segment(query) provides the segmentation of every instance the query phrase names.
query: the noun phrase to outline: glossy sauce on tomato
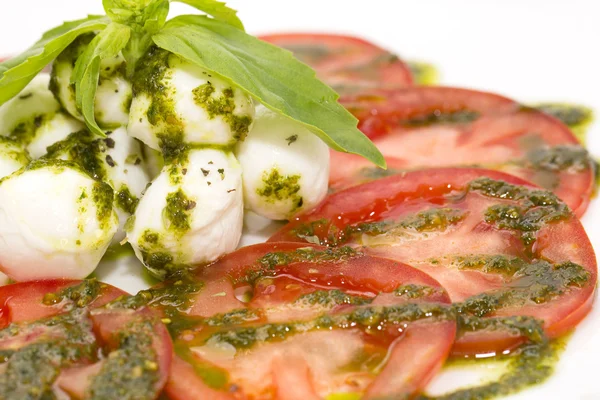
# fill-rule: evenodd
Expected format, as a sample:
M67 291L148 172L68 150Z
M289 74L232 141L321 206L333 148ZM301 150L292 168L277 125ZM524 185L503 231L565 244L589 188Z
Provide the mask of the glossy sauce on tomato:
M474 166L502 171L522 178L555 192L579 216L585 212L594 187L594 162L569 129L558 120L542 112L521 105L509 99L492 94L462 89L439 87L421 87L390 91L379 91L346 96L343 104L360 119L360 129L371 137L388 162L388 171L379 170L360 157L332 151L330 185L337 190L398 172L433 167Z
M0 393L8 399L44 399L67 395L74 399L150 399L157 398L166 382L172 355L172 345L166 329L161 322L158 313L147 308L127 309L121 306L121 301L127 296L121 290L95 280L75 281L54 280L13 284L0 288L2 323L0 334L0 350L2 357L0 364Z
M463 328L454 347L454 353L463 355L500 352L518 345L523 339L521 330L526 331L530 316L543 322L544 332L552 338L565 333L581 320L591 308L597 275L595 254L582 226L566 205L550 192L533 187L525 181L497 171L453 168L416 171L382 179L330 195L318 208L292 221L270 240L293 240L337 246L351 244L371 254L394 259L413 266L431 275L445 287L463 320ZM512 321L513 329L491 321L515 316L527 317Z
M362 394L366 398L417 394L443 363L453 342L456 325L447 295L436 281L416 269L394 261L367 256L350 248L329 249L318 246L294 243L266 243L243 248L200 270L193 276L148 290L154 305L162 309L169 318L177 356L166 392L171 399L188 399L200 396L234 399L320 399L336 393Z

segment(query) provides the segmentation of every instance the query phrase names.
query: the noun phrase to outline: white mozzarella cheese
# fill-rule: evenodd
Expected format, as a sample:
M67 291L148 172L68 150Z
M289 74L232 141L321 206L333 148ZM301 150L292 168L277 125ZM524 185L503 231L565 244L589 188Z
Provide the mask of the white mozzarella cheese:
M58 278L81 279L93 272L109 244L118 226L118 219L112 207L112 190L108 185L95 181L72 163L56 160L35 162L0 182L0 270L15 281Z
M166 165L160 174L146 191L137 208L127 236L138 257L154 275L162 277L171 270L183 267L212 261L236 248L241 236L243 221L243 209L241 168L232 153L214 149L191 149L186 160L179 166Z
M236 146L235 153L243 169L244 202L246 208L262 216L276 220L289 219L301 211L308 210L320 203L327 194L329 171L329 150L326 144L306 128L298 123L277 114L260 105L256 109L255 123L247 138Z

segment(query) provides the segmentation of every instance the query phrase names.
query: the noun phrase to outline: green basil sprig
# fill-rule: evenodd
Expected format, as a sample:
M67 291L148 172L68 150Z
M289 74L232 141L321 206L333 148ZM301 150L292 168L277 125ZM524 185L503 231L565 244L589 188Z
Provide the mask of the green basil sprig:
M385 160L373 143L357 127L357 120L337 102L338 94L317 79L313 70L293 57L291 53L247 34L235 10L216 0L171 0L187 4L207 14L179 16L167 22L170 0L102 0L107 16L90 16L85 19L66 23L45 33L41 39L23 54L0 64L0 105L17 95L35 76L81 34L92 32L98 33L77 60L71 78L75 91L76 104L90 130L100 136L104 135L94 117L94 99L98 83L101 60L121 54L125 57L129 77L134 75L137 61L154 45L173 53L194 64L209 70L242 89L272 110L299 122L316 134L333 149L360 155L385 168Z

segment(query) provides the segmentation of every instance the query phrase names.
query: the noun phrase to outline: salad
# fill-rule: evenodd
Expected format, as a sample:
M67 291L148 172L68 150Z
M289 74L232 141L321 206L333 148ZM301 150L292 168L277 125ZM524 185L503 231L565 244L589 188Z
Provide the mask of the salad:
M426 64L409 62L363 39L333 34L277 34L257 38L246 33L234 10L215 0L179 0L203 13L168 19L170 0L103 0L106 15L68 22L49 31L25 53L0 63L0 267L5 284L0 287L0 399L379 399L492 399L542 382L552 374L561 339L591 311L597 280L595 252L579 220L595 191L597 166L583 144L590 109L554 103L527 105L495 94L436 85L436 69ZM442 395L427 394L427 385L449 359L484 357L505 361L507 369L495 380ZM93 277L100 260L129 247L155 284L137 293L128 293ZM245 220L281 221L280 228L265 242L239 248Z

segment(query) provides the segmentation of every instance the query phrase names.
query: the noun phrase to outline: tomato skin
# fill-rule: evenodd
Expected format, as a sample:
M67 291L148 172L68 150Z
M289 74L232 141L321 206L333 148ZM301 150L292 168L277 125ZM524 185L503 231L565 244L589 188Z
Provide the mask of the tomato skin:
M435 112L447 113L468 110L476 112L483 116L504 114L518 111L522 107L519 103L503 96L480 91L452 87L436 86L434 87L424 87L406 88L398 90L383 89L366 91L359 93L344 95L340 100L359 120L359 127L369 138L373 139L388 133L396 127L399 120L408 120ZM439 101L442 95L449 101Z
M66 288L74 286L82 282L78 280L65 280L57 279L55 280L47 280L16 283L0 287L0 329L4 328L11 323L30 321L53 316L63 312L63 306L66 304L45 305L43 301L46 294L58 292ZM88 306L99 307L121 296L128 294L117 288L110 285L104 285L100 295Z
M109 356L90 357L82 350L80 358L72 359L66 367L57 368L58 375L53 382L53 388L58 388L67 393L74 399L83 400L89 398L88 388L95 376L102 371L102 367L110 359L113 352L118 353L121 345L122 334L129 335L133 332L144 335L151 331L152 358L155 354L157 378L152 389L156 399L167 382L173 354L172 340L157 311L143 306L135 310L118 306L127 293L113 286L91 280L87 281L71 280L49 280L18 283L0 287L1 316L0 329L4 329L12 323L19 327L17 335L4 337L0 344L1 348L20 349L39 342L59 346L83 346L81 342L85 338L87 346L93 346L100 355L100 349ZM75 330L75 343L70 342L69 334L76 326L83 331ZM78 289L63 297L64 291L70 288ZM150 363L149 370L154 371L151 359L143 358ZM47 318L58 317L49 323Z
M415 87L396 90L382 90L344 96L343 103L360 121L359 127L381 151L388 163L389 173L436 167L474 166L507 172L553 191L580 217L587 209L595 184L594 163L568 127L553 117L542 112L525 107L514 101L494 94L463 89L444 87ZM360 157L331 150L330 186L336 191L375 179L382 172Z
M434 279L413 268L391 260L370 257L353 252L341 259L336 256L325 259L318 255L329 251L324 247L308 244L279 242L258 244L243 248L200 270L197 277L205 283L193 303L199 303L211 296L225 297L226 308L214 304L217 314L246 308L262 315L255 323L284 323L288 321L310 321L321 313L304 308L298 309L295 300L316 290L342 290L348 293L369 293L375 297L370 304L374 307L403 302L449 304L448 296ZM318 347L310 351L311 346L319 346L320 340L331 333L317 331L310 333L299 333L279 342L268 342L251 351L241 349L238 361L217 361L229 366L217 365L228 370L230 382L237 388L231 392L211 388L197 376L191 364L176 357L173 363L170 380L165 389L170 398L175 400L205 397L221 399L268 398L303 399L322 398L323 377L316 375L313 355ZM369 346L380 346L393 339L390 366L382 369L388 374L374 377L363 398L378 398L385 395L414 394L420 391L443 363L451 348L456 330L455 320L434 321L424 320L409 323L402 333L391 330L389 334L369 338L367 334L362 340L368 340ZM259 276L266 267L267 277L256 280L252 297L246 302L229 300L230 294L224 286L214 282L229 282L230 289L243 284L246 276ZM421 299L405 300L393 295L395 288L406 284L435 288ZM202 347L203 342L191 338L192 330L184 333L176 342L178 346L186 346L186 342ZM257 387L251 384L252 379L245 375L245 358L254 366L252 376L262 377ZM190 315L208 317L216 315L206 308L193 306L189 311ZM343 338L354 333L333 329L337 344L351 347ZM330 312L343 313L357 306L338 304ZM293 256L299 252L308 252L308 258L287 258L286 253ZM421 348L424 354L414 358L408 356ZM295 344L317 339L306 348ZM286 263L270 262L276 259L286 259ZM195 354L203 363L212 362ZM202 335L205 328L198 328L196 334ZM406 362L407 357L419 363ZM259 351L253 359L253 351ZM228 329L236 330L235 324ZM265 265L265 258L271 260Z
M375 222L429 207L459 207L462 201L469 201L469 195L458 203L446 202L444 196L463 196L457 194L473 180L482 176L534 189L533 185L516 177L496 171L476 169L449 168L421 170L381 179L332 194L316 209L299 217L285 226L269 240L275 241L288 240L305 241L303 237L297 235L296 230L313 221L321 221L313 232L315 236L334 247L339 243L329 237L331 231L343 232L345 228L363 222ZM532 250L532 260L547 260L555 265L569 261L579 265L590 275L583 286L570 289L556 298L545 302L500 308L493 316L531 315L544 321L544 330L549 337L557 337L572 329L589 311L593 302L597 275L596 258L591 244L582 226L573 215L563 221L544 224L538 232ZM424 240L419 247L419 239L410 245L379 245L363 248L367 253L410 263L410 257L414 258L413 265L434 277L448 290L453 301L462 301L476 294L503 287L505 280L498 275L482 273L478 271L463 271L438 265L431 265L419 257L424 248L430 250L424 254L432 254L443 259L446 255L461 254L462 246L467 253L473 248L484 254L503 254L522 257L522 241L513 239L509 231L498 230L483 221L476 223L474 218L472 231L459 227L453 237L451 230L446 240L444 235ZM483 334L479 331L459 336L452 353L461 356L510 350L524 341L514 335L498 333ZM488 201L487 207L502 200ZM348 244L355 246L360 244L351 240Z
M353 93L368 89L386 88L391 89L409 86L413 84L413 78L409 67L400 59L396 56L368 41L354 37L341 35L310 33L292 33L286 34L263 35L260 39L292 51L301 60L316 70L318 76L340 93Z

